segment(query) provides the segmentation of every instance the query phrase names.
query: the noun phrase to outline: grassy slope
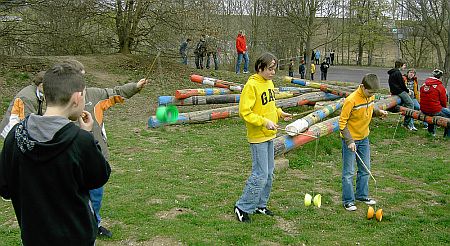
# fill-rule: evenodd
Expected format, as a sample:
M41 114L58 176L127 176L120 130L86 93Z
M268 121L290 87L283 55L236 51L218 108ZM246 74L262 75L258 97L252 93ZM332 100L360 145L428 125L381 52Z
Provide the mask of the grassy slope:
M167 245L182 244L205 245L300 245L350 245L358 243L366 245L441 245L450 243L449 193L450 189L449 142L441 139L442 129L438 131L439 137L435 139L427 138L425 129L413 134L397 126L398 116L391 116L385 121L375 119L371 126L372 170L377 182L377 188L370 179L371 195L379 201L377 208L383 208L385 214L382 223L365 219L366 205L358 204L358 210L352 213L346 212L340 205L340 175L341 171L340 142L337 134L320 138L315 156L315 142L284 155L290 162L290 168L277 172L269 206L279 215L272 218L256 215L252 216L253 224L242 224L237 222L232 212L233 204L240 195L251 168L251 159L242 121L237 118L215 121L211 123L149 129L145 127L149 116L155 113L157 95L171 95L176 89L202 87L189 81L189 75L196 69L187 69L163 60L160 68L152 75L153 81L144 91L130 100L109 110L106 116L106 128L108 133L113 173L106 187L102 213L104 224L112 230L115 236L111 239L98 241L97 245ZM135 81L144 76L152 58L111 55L112 56L75 57L86 65L89 86L110 87L130 80ZM14 60L8 59L0 72L1 100L0 114L5 112L8 103L19 89L28 84L29 71L36 71L66 57L43 57ZM11 203L0 201L0 245L18 245L20 236ZM247 76L224 71L213 72L202 71L204 75L244 83ZM321 208L303 206L304 193L322 193L323 204ZM185 112L208 108L208 106L180 107L180 111ZM306 106L299 111L309 110ZM281 85L280 78L275 83Z

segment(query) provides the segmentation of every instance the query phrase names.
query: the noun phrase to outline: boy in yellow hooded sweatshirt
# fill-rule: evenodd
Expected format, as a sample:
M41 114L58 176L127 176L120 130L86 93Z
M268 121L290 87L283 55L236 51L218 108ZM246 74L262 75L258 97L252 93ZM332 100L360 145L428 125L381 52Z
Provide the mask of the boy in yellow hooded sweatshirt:
M369 190L368 186L370 167L370 145L368 137L369 133L369 126L373 114L379 116L383 117L387 116L387 112L383 110L374 109L374 92L380 88L379 80L375 74L366 74L363 78L361 83L358 88L345 99L340 116L339 121L340 134L342 139L342 157L343 161L342 178L342 200L344 208L348 211L354 211L357 209L355 205L355 199L370 205L376 204L376 201L368 197ZM356 182L356 194L354 193L353 188L354 165L355 159L358 167ZM364 163L360 162L362 158Z
M272 81L277 65L277 60L275 56L269 53L264 53L256 60L255 67L256 74L251 75L244 87L241 94L239 106L239 114L244 119L247 129L247 137L251 147L252 157L252 173L248 179L242 195L235 205L234 210L238 220L241 222L252 222L248 214L258 213L273 216L273 212L266 208L272 186L274 165L274 149L273 140L276 136L278 119L281 117L288 120L292 115L284 112L275 106L275 95L274 86Z

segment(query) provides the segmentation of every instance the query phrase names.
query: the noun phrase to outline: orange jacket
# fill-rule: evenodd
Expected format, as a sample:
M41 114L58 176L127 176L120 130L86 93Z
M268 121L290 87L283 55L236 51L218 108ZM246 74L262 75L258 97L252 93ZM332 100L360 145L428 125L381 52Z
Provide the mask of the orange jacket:
M245 53L247 50L246 39L244 35L238 34L237 38L236 39L236 49L238 54L243 53Z

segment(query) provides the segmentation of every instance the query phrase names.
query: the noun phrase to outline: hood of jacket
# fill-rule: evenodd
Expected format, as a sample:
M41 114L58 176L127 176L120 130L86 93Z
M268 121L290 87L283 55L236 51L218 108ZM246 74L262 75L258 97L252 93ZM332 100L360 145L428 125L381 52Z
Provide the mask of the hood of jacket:
M386 72L390 75L394 73L394 72L401 71L397 68L393 68L387 71L389 72Z
M69 147L78 134L81 129L71 122L66 118L58 116L42 116L32 114L16 125L14 136L18 147L23 154L29 158L36 164L43 164L58 155Z
M427 78L424 84L429 86L434 85L440 84L442 83L441 80L438 79L434 77L431 77Z

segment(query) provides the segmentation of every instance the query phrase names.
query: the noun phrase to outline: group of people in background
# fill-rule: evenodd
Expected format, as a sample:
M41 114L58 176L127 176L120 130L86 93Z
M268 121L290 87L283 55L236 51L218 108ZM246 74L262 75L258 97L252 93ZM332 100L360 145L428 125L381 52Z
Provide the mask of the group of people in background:
M401 100L401 105L402 105L410 109L419 110L426 115L431 116L438 116L450 118L450 110L447 106L448 99L447 96L447 92L441 80L444 72L438 69L433 70L431 76L426 79L423 85L419 89L419 85L415 69L408 69L405 75L401 72L406 70L406 63L401 60L396 60L394 66L395 67L388 71L389 77L388 81L391 94L399 96ZM403 123L404 127L411 131L418 131L414 124L414 120L410 116L405 116ZM435 125L424 122L422 127L426 128L431 136L436 136L436 129ZM444 129L444 137L450 138L449 128L448 127Z

